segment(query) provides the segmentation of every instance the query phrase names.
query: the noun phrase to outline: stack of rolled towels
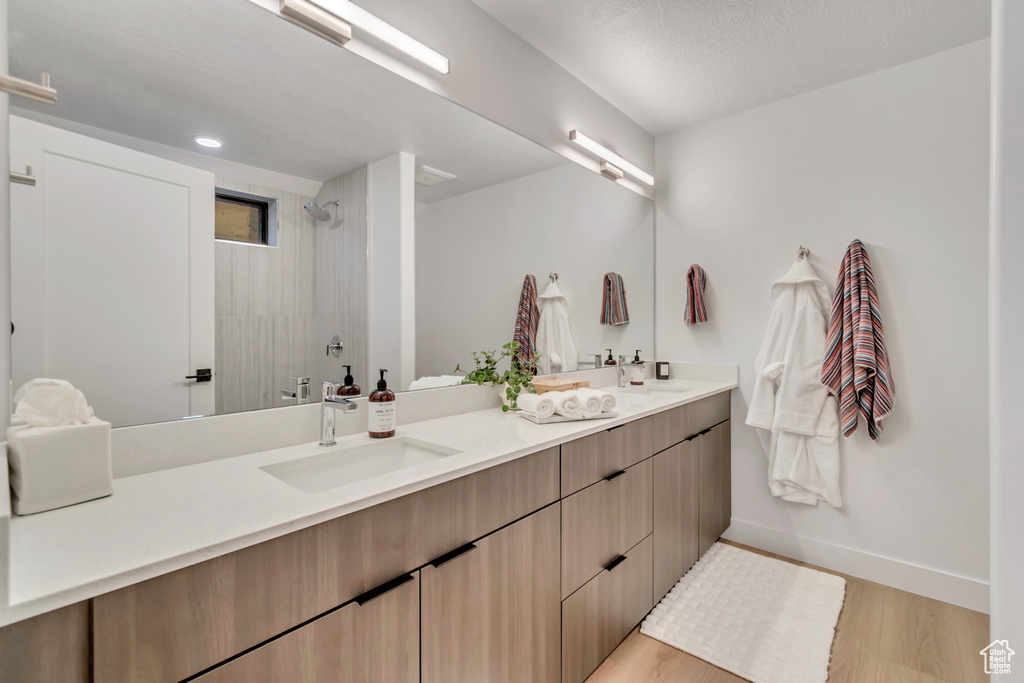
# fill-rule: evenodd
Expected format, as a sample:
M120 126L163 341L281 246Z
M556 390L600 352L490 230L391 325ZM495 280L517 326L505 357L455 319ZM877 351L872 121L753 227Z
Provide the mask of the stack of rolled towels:
M531 414L541 420L557 415L572 419L591 419L614 410L616 406L616 397L610 393L588 388L582 388L565 391L553 391L542 394L521 394L517 399L517 405L520 410Z
M90 500L112 494L112 485L110 423L96 418L83 393L65 381L40 378L30 382L15 394L16 409L7 432L8 445L7 450L13 510L18 514L31 514Z

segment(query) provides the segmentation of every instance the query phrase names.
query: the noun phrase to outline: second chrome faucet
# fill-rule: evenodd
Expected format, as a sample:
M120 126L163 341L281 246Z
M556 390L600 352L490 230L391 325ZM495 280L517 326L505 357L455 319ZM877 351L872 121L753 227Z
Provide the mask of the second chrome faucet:
M335 423L336 415L334 411L351 412L357 409L358 405L350 400L337 394L343 385L339 383L324 381L322 385L321 424L321 437L319 445L325 447L336 445L335 432Z

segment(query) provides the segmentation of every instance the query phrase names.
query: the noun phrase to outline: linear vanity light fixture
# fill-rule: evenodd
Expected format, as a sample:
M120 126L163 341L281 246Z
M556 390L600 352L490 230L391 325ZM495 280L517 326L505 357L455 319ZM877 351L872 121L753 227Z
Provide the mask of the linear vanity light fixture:
M280 14L309 28L332 41L344 46L352 37L351 25L332 14L325 11L308 0L280 0Z
M577 130L570 130L569 139L581 147L591 152L601 158L604 163L600 172L612 178L615 172L624 173L634 177L650 186L654 186L654 177L610 150L601 145ZM606 173L605 165L612 165Z
M348 0L285 0L281 0L283 13L285 4L296 6L300 3L306 5L312 5L350 25L354 26L399 50L428 66L443 74L448 74L450 70L449 60L443 56ZM292 18L302 21L302 17L291 13Z

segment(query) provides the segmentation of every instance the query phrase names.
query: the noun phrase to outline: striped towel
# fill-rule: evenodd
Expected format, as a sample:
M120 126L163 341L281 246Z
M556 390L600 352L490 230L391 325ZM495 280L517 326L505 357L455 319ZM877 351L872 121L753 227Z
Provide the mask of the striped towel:
M858 411L864 416L871 438L877 440L882 429L881 422L893 409L894 391L892 385L877 294L868 256L860 240L854 240L849 247L838 275L829 326L826 354L822 370L822 382L839 401L841 424L844 436L848 437L857 429Z
M707 322L708 318L704 294L706 283L706 274L703 268L696 264L692 264L688 270L687 275L687 299L684 319L687 325L697 325Z
M521 292L514 332L513 341L520 345L513 359L520 363L527 363L535 356L537 347L536 341L539 319L539 312L537 304L537 289L536 280L533 275L526 275Z
M613 272L604 274L604 291L600 324L616 326L624 325L629 323L629 317L625 294L624 284L621 275Z

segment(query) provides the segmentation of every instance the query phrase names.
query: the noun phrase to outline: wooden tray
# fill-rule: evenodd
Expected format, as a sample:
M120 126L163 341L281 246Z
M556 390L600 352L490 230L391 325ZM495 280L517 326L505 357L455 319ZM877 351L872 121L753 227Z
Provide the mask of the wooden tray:
M541 394L552 391L564 391L582 388L589 388L590 384L589 380L578 380L566 378L556 378L546 379L535 379L532 384L538 394Z

